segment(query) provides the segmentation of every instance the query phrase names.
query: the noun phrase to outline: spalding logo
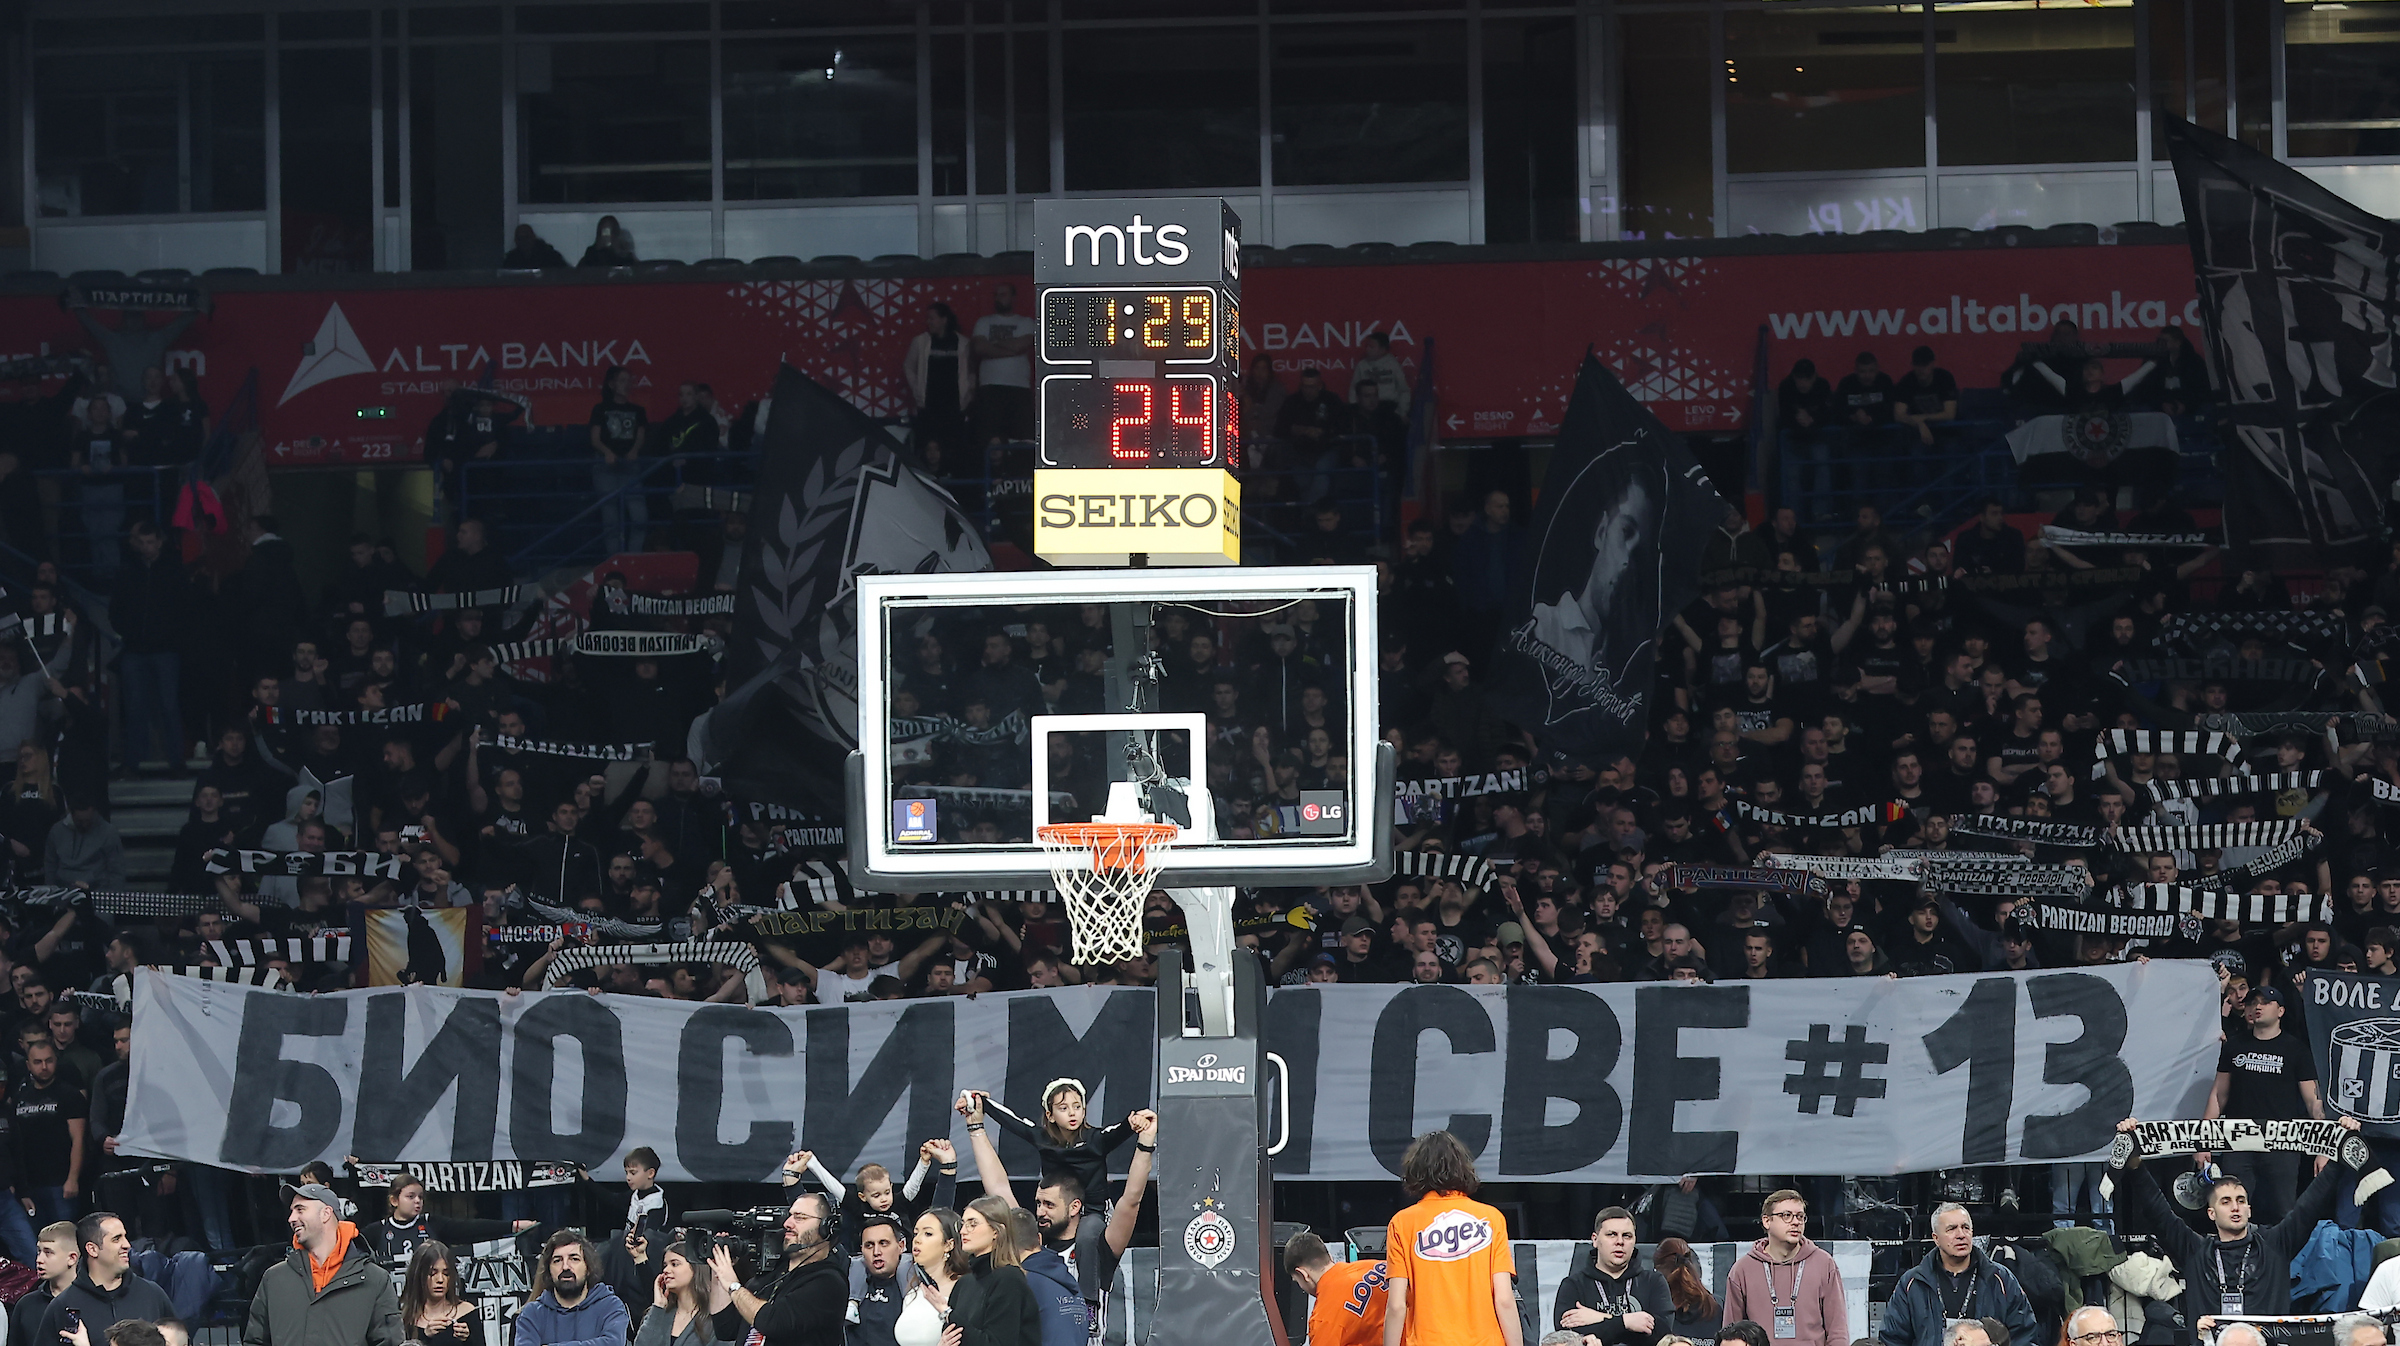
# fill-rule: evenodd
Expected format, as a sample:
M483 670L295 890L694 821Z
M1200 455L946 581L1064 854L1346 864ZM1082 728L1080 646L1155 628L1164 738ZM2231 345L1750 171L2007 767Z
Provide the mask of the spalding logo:
M1219 1055L1213 1053L1199 1055L1191 1067L1172 1065L1168 1066L1166 1083L1172 1085L1198 1083L1223 1083L1246 1084L1246 1065L1219 1066Z
M1419 1258L1432 1261L1452 1261L1461 1260L1489 1246L1494 1241L1490 1222L1462 1211L1452 1209L1441 1214L1416 1236L1415 1251Z

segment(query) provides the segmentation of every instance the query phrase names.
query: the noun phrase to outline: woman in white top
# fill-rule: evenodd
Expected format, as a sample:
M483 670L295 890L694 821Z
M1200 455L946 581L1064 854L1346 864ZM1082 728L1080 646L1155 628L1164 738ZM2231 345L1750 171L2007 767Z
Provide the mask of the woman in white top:
M924 1212L915 1223L910 1250L919 1277L910 1288L893 1332L898 1346L939 1346L947 1322L952 1290L966 1270L967 1259L960 1242L960 1218L954 1210L937 1207Z

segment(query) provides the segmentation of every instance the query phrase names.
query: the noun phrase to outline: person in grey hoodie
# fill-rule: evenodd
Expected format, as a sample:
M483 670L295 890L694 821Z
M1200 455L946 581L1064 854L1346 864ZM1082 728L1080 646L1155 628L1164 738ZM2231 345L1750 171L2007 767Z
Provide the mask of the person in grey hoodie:
M68 815L53 825L46 841L43 860L44 882L53 885L79 884L102 889L123 887L127 874L123 841L113 824L99 815L99 801L81 789L70 798Z
M1637 1236L1631 1212L1614 1206L1602 1209L1596 1219L1590 1260L1580 1259L1560 1285L1554 1300L1552 1326L1580 1332L1606 1346L1653 1346L1675 1314L1671 1291L1659 1271L1634 1264Z
M1762 1203L1761 1218L1767 1236L1757 1240L1728 1273L1723 1304L1725 1322L1752 1321L1767 1329L1771 1340L1792 1341L1798 1346L1848 1346L1850 1338L1843 1280L1831 1254L1805 1237L1807 1204L1799 1192L1788 1189L1772 1192Z
M515 1346L626 1346L631 1325L629 1312L614 1290L597 1276L598 1257L594 1245L573 1230L560 1230L548 1238L533 1283L533 1296L515 1318Z

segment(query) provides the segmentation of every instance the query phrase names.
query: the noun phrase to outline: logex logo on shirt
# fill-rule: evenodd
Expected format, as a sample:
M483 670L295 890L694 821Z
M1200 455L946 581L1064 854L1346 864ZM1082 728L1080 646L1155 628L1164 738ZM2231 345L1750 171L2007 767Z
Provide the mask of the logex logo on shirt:
M1437 1216L1416 1236L1415 1253L1419 1259L1441 1262L1462 1260L1491 1245L1494 1240L1493 1228L1488 1221L1461 1210L1449 1210Z

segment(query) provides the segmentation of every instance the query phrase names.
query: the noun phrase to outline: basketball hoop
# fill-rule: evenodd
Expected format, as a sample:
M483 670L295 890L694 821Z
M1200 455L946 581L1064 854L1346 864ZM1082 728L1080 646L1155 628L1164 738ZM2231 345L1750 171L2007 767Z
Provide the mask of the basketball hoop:
M1142 915L1147 896L1160 875L1153 861L1156 852L1175 841L1182 829L1171 823L1087 822L1042 825L1036 832L1069 915L1073 932L1073 961L1080 963L1112 963L1137 959L1143 955Z

